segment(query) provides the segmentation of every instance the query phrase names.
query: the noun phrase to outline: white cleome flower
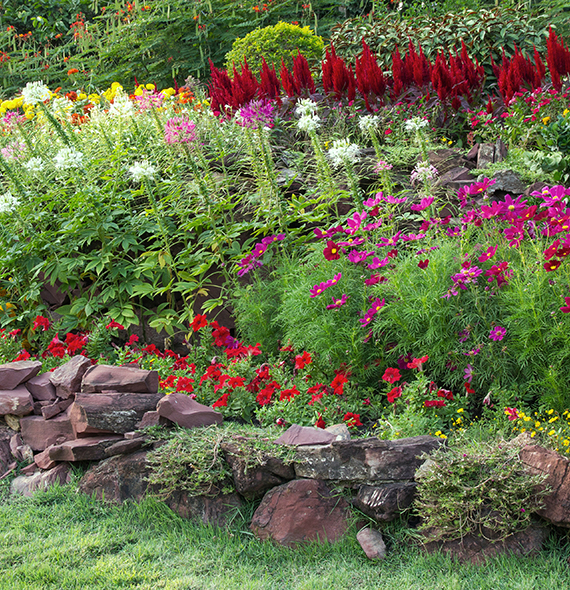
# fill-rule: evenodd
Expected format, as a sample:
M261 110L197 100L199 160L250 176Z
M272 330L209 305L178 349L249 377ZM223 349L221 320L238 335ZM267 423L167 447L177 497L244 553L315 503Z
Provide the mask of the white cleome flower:
M321 119L315 114L306 114L301 117L298 122L297 125L300 130L309 132L315 130L319 127Z
M36 82L28 82L22 90L22 95L24 99L24 104L34 105L47 100L51 99L51 93L48 87L41 80Z
M0 213L4 213L13 211L14 209L19 203L18 199L12 195L10 191L0 195Z
M411 174L411 183L414 184L420 181L425 182L432 180L438 175L438 170L434 166L424 162L418 162L414 168Z
M307 115L315 115L318 109L318 104L310 99L300 99L297 103L295 113L301 117Z
M137 182L141 181L146 178L147 179L152 179L157 172L157 168L152 165L147 161L143 161L141 162L137 162L130 167L128 171L134 181Z
M333 166L338 167L343 164L356 162L358 160L360 153L360 149L358 145L350 143L350 139L333 140L333 144L328 153L329 157Z
M83 160L83 154L79 151L74 148L62 148L56 155L54 159L55 168L64 169L77 168L82 166Z
M359 126L361 131L365 132L371 129L378 127L380 120L380 116L367 115L359 118Z
M66 97L57 97L59 98L54 98L50 105L52 111L55 116L59 118L67 118L68 114L74 107L73 102Z
M134 105L128 96L121 91L118 91L115 96L112 103L109 108L108 115L114 117L128 117L133 115L135 111Z
M409 132L417 132L421 129L429 124L428 120L418 117L414 117L406 121L405 125L405 129Z
M41 157L32 157L25 163L23 165L29 172L34 174L43 171L45 166L43 161Z

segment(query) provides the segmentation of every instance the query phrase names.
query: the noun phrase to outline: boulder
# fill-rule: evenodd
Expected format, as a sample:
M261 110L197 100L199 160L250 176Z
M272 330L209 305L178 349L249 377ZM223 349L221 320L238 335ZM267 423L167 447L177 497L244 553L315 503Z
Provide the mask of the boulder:
M361 547L369 559L384 559L386 555L386 546L383 540L382 534L376 530L368 528L363 528L357 534L357 539Z
M511 170L499 170L492 175L492 177L496 182L488 188L487 192L491 196L498 192L507 193L511 195L520 195L525 192L526 186L521 180L520 176L515 172Z
M81 382L84 374L91 366L91 362L87 357L80 355L75 355L66 363L53 371L50 375L50 381L55 386L57 395L63 399L67 399L74 393L80 391Z
M18 416L24 416L33 412L33 400L31 395L24 385L18 385L14 389L6 390L0 390L0 415L4 415L8 414Z
M520 457L523 463L532 474L542 474L546 476L544 484L540 486L543 490L545 485L549 486L551 490L544 498L544 508L537 512L539 516L558 526L570 528L570 461L556 452L536 445L527 445L520 451Z
M43 490L55 484L63 485L67 483L71 480L70 468L68 464L61 464L48 471L38 471L30 475L24 475L16 477L12 482L11 487L11 492L22 494L26 496L31 496L36 490Z
M88 370L83 377L81 388L81 393L100 393L105 391L139 393L146 393L157 394L159 382L158 372L153 370L145 370L132 366L121 366L95 365Z
M490 143L485 143L480 145L478 150L477 157L477 169L483 169L487 167L494 162L495 145Z
M416 469L424 462L418 456L432 451L442 443L440 439L430 436L419 436L389 441L372 438L334 442L325 446L298 447L295 468L297 477L327 480L348 484L363 484L376 485L380 483L393 483L413 481Z
M513 534L502 540L494 539L491 531L485 531L485 536L466 535L462 539L447 541L429 541L422 546L427 553L436 553L441 552L463 563L469 562L476 565L484 564L488 558L503 555L528 556L537 555L540 551L543 543L548 535L548 531L545 527L532 526L527 529Z
M85 438L75 440L70 440L60 445L53 446L49 451L49 457L54 461L67 461L71 462L84 461L96 461L105 458L105 450L116 442L123 439L116 434L115 435L102 436Z
M329 426L324 429L325 431L334 435L336 441L342 440L346 441L351 440L351 436L347 426L344 422L341 424L337 424Z
M51 445L59 445L74 438L74 434L68 413L67 412L47 421L43 417L35 416L29 416L21 419L21 432L23 441L27 444L35 451L42 451Z
M0 365L0 390L13 390L19 385L36 376L41 369L42 363L38 361L25 360L21 361L12 362Z
M349 527L350 511L345 500L332 492L324 482L318 480L298 479L274 488L267 493L255 513L250 528L260 540L270 539L282 545L292 547L301 542L308 541L322 541L335 542L345 534Z
M144 414L140 422L136 426L137 429L141 429L153 426L162 425L167 426L173 423L169 420L159 415L158 411L149 411Z
M118 392L111 393L100 393L96 395L89 393L76 393L75 401L71 407L70 416L74 431L79 434L95 430L108 432L123 433L134 430L146 412L155 409L162 396L161 394L146 394Z
M26 387L36 401L48 401L56 399L56 390L50 379L52 373L46 372L32 378L25 383Z
M79 487L80 491L112 503L120 503L128 499L139 501L144 497L148 485L147 481L150 471L146 463L146 451L141 451L126 455L115 456L91 467L80 480Z
M401 483L387 484L380 486L360 486L357 494L353 501L353 505L367 515L379 522L388 522L395 519L401 512L410 507L415 497L416 487L416 483Z
M42 409L47 406L52 404L54 402L48 401L34 401L33 404L33 414L38 416L42 416Z
M286 445L304 446L307 445L326 445L336 440L336 435L319 428L305 427L294 424L285 431L279 438L275 440L275 444Z
M220 424L223 419L222 414L215 411L210 407L200 404L186 395L181 393L173 393L164 397L158 402L157 409L159 415L168 419L182 427L189 428L207 426L214 424Z
M183 518L190 519L209 525L223 526L229 523L242 505L242 501L238 495L234 493L226 494L220 493L213 496L193 496L183 491L173 493L164 502L175 512Z

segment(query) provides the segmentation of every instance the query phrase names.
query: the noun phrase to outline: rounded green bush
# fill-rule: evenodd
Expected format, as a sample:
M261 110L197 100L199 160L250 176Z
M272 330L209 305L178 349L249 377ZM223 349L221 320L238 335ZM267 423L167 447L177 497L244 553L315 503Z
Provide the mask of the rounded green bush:
M250 69L254 74L258 74L262 67L262 57L264 57L269 66L274 66L279 70L282 58L287 66L291 69L293 60L299 50L311 64L321 61L324 47L323 39L312 31L309 26L301 27L280 21L277 25L254 29L244 37L236 39L231 50L225 55L225 64L230 75L233 70L233 63L239 68L246 58Z

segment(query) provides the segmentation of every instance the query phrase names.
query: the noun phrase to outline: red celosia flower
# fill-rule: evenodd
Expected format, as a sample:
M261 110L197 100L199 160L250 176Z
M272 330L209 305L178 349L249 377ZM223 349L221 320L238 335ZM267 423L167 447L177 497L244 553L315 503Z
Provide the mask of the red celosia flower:
M309 352L305 351L300 355L296 355L295 358L295 368L301 370L307 365L311 363L312 361L311 355Z
M176 392L184 391L189 393L193 392L194 388L192 384L194 383L194 379L187 377L179 377L176 388Z
M191 326L194 332L196 332L202 328L207 326L208 324L206 316L198 314L195 317L191 324Z
M358 426L362 426L362 424L360 420L360 414L356 414L351 412L349 412L344 415L343 420L344 421L345 421L348 428L353 428Z
M389 383L394 383L400 380L401 376L399 370L396 368L387 368L383 376L382 375L382 380L386 381Z
M106 326L107 331L108 330L111 329L116 328L119 330L125 330L124 326L120 324L113 320Z
M226 407L228 404L229 393L225 393L215 402L214 402L212 406L213 408L222 407Z
M401 386L397 386L392 389L388 394L387 398L389 403L394 403L397 398L401 397L402 392L402 388Z
M50 328L50 323L49 319L40 315L39 315L35 317L34 323L32 329L34 331L40 327L42 327L44 332L45 331Z

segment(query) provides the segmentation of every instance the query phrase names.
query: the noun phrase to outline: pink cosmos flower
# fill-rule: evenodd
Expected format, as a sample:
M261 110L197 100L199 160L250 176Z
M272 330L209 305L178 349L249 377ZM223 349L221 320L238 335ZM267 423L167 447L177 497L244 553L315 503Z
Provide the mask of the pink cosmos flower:
M434 197L426 197L422 198L419 204L414 204L410 206L410 209L414 211L422 211L426 209L433 203L434 199Z
M345 294L343 294L340 299L335 299L333 296L332 301L333 299L333 304L328 305L327 304L326 309L330 309L339 308L345 304L347 300L348 296Z
M492 340L497 341L501 341L504 337L506 333L506 329L505 328L500 326L496 326L490 331L489 338Z

